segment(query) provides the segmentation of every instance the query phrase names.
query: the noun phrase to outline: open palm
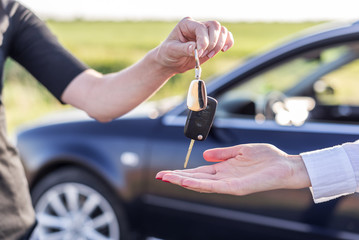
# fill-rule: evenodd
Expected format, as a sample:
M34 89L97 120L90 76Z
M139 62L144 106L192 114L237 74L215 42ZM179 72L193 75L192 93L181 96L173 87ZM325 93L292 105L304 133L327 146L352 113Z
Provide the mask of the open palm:
M208 150L204 153L204 158L208 161L222 161L219 163L186 170L162 171L157 174L156 178L164 181L173 183L192 190L201 192L231 194L236 195L244 195L256 192L284 188L302 188L310 186L310 181L303 162L300 156L296 155L289 155L282 151L272 145L266 144L247 144L226 148L220 148Z

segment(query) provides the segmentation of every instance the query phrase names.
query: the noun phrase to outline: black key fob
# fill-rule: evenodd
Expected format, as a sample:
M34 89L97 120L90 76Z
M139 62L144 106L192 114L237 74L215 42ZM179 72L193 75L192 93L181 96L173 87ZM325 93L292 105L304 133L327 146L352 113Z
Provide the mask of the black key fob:
M184 129L184 133L186 137L196 140L200 141L204 141L207 137L212 126L216 110L217 104L218 104L217 100L211 97L207 96L207 105L206 109L199 111L189 111Z

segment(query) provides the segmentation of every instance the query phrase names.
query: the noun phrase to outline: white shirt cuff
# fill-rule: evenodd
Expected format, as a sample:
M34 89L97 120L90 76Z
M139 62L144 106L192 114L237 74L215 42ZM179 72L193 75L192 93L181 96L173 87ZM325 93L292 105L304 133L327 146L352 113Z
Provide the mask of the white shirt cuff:
M345 151L351 162L352 168L353 168L357 184L356 192L358 192L359 190L359 150L359 141L357 141L353 143L346 143L342 145Z
M300 154L302 157L308 172L312 186L311 190L315 204L316 203L324 202L344 195L350 194L355 192L357 186L354 171L352 167L350 159L342 146L335 146L335 147L303 153Z

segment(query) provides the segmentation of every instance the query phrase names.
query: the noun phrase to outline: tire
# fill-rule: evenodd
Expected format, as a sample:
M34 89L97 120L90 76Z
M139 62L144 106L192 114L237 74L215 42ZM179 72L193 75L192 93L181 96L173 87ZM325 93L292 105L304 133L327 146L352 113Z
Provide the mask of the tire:
M125 215L126 215L116 196L111 192L109 187L102 181L87 171L73 167L66 167L55 171L47 175L36 184L32 190L32 198L37 217L38 223L33 239L55 239L68 240L72 239L83 240L91 239L95 240L125 240L129 239L128 224Z

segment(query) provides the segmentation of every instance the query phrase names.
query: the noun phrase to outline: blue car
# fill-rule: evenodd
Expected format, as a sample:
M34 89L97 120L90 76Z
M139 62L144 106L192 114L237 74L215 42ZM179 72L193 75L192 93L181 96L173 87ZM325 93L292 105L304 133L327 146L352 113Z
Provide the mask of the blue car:
M314 204L309 189L268 191L240 197L220 194L207 194L195 192L154 179L157 172L166 169L182 169L190 140L183 133L188 110L184 101L174 106L173 101L167 99L158 105L149 102L142 112L141 107L126 116L105 124L97 122L85 116L74 119L63 113L62 118L39 125L22 129L17 136L17 144L26 170L39 225L35 234L41 239L144 239L149 236L166 239L354 239L359 239L359 198L355 194L320 204ZM331 146L359 139L359 22L329 24L311 29L271 50L249 59L232 71L207 83L207 94L217 99L218 103L214 124L206 141L195 143L188 167L192 168L210 163L204 161L202 154L205 149L249 143L271 143L291 155Z

